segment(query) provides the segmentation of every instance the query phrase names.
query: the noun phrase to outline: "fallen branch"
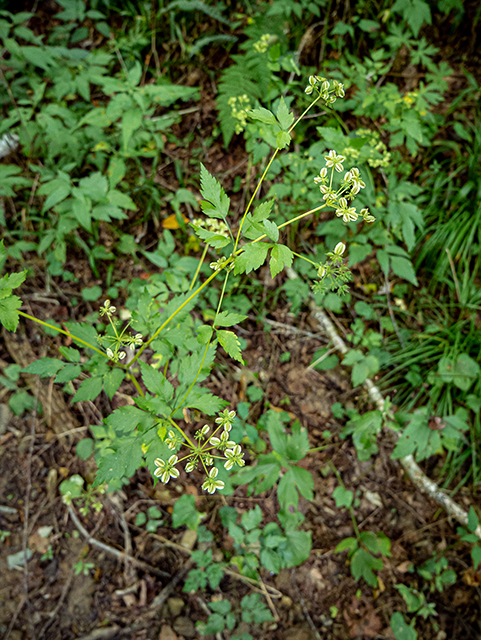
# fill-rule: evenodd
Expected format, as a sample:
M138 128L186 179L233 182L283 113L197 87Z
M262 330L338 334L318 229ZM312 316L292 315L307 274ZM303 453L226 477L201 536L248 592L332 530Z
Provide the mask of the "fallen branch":
M428 478L416 462L411 454L398 460L415 486L445 509L448 514L465 527L468 523L468 513L455 502L434 482ZM322 309L316 305L312 298L309 305L313 316L328 335L337 350L344 355L350 350L337 332L333 324ZM385 412L385 401L379 389L371 380L367 379L363 384L372 400L381 412ZM296 273L292 268L287 268L288 278L294 279L298 277ZM481 524L474 532L481 540ZM398 436L397 432L391 431Z

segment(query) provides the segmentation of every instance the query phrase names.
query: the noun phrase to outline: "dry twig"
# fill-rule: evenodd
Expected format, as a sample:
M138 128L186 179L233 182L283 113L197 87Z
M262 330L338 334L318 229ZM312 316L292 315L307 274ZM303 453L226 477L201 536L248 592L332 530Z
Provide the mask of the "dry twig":
M444 508L448 514L464 526L468 524L468 514L441 489L437 484L427 477L411 455L407 455L399 460L407 474L415 486ZM325 331L338 351L344 355L350 350L337 332L333 324L324 312L311 298L310 305L311 313ZM363 384L372 400L381 412L385 413L385 402L379 388L368 378ZM292 268L287 268L288 278L294 279L298 277L296 273ZM481 524L474 532L477 537L481 539Z
M93 538L83 526L72 507L73 506L69 506L68 509L69 514L74 524L90 545L97 548L106 553L122 561L128 560L140 569L160 577L166 577L170 578L170 574L159 569L145 562L128 555L124 552L118 550Z

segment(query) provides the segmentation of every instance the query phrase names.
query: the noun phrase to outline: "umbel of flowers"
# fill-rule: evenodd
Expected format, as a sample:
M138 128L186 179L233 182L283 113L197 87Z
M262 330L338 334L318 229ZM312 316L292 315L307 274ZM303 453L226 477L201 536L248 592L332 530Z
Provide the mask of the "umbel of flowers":
M358 212L352 203L356 195L366 186L358 168L354 167L347 171L337 187L334 186L334 178L335 174L344 172L343 164L345 157L337 154L335 150L330 150L325 157L325 165L314 179L319 188L326 205L334 208L336 216L342 218L344 223L354 222L361 218L368 223L374 222L375 218L366 207ZM327 263L319 264L317 272L319 279L313 286L314 291L324 293L331 289L342 295L347 292L347 283L352 279L352 275L348 267L343 263L343 256L346 246L340 241L333 251L327 253Z
M184 463L185 472L189 473L196 469L203 469L207 476L201 487L212 495L217 489L224 489L224 482L217 479L219 469L214 465L216 460L221 461L227 471L236 466L242 467L245 463L241 446L229 438L236 412L225 409L215 420L215 428L210 436L211 427L206 424L201 429L197 430L192 441L173 421L165 442L171 451L177 451L166 460L158 458L153 461L157 468L153 474L164 483L168 483L171 478L179 478L179 472L177 465ZM187 450L183 457L178 457L178 450L184 446Z

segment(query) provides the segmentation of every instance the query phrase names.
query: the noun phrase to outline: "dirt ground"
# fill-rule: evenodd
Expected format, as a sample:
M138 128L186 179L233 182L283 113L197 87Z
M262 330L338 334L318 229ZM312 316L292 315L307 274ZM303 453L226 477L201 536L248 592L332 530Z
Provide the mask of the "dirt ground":
M206 603L215 593L187 594L182 591L184 578L190 565L190 551L200 546L191 531L169 527L173 504L185 491L196 496L196 507L207 515L204 521L214 534L213 548L214 558L222 559L222 549L233 545L215 514L221 505L234 506L240 513L258 503L267 521L274 520L277 509L275 491L248 498L242 486L229 497L199 495L199 488L183 475L175 484L154 486L150 474L141 468L122 491L102 498L103 507L99 514L75 515L92 538L108 547L106 551L80 534L59 494L58 483L75 472L91 479L95 463L77 458L74 444L86 434L88 424L97 424L105 409L102 398L74 409L65 405L63 416L54 416L44 403L44 414L30 412L20 419L11 415L3 392L0 428L0 530L11 532L0 547L0 632L9 640L40 639L58 640L121 638L167 640L198 638L194 622L206 620ZM415 575L408 574L409 563L420 564L441 549L458 576L456 584L427 598L436 604L435 626L421 620L417 625L420 639L430 640L456 639L473 640L481 638L481 575L472 572L468 546L459 543L454 526L436 505L419 493L403 476L402 469L388 458L393 445L381 439L379 454L367 462L359 462L350 441L337 437L341 426L331 413L332 403L368 407L366 398L354 395L346 373L339 368L322 373L308 367L314 352L328 342L305 313L293 316L279 310L268 333L263 326L251 324L246 368L212 380L213 390L235 403L245 399L246 376L258 373L270 408L288 410L307 428L312 448L324 446L323 430L329 429L334 436L329 447L311 454L303 461L315 479L315 498L311 503L301 499L300 508L306 517L305 528L312 532L313 548L308 560L302 566L263 577L275 621L240 630L258 638L288 640L333 640L394 638L388 622L393 611L407 611L394 583L416 583ZM392 557L385 561L378 590L353 581L344 554L333 553L340 540L354 533L348 510L337 510L331 494L338 483L328 463L331 459L346 484L357 496L355 512L361 530L383 531L392 541ZM134 523L141 507L157 506L165 522L154 535ZM217 593L237 604L253 588L231 576L225 576ZM52 399L53 385L33 379L25 382L47 403ZM45 352L47 341L38 339L36 329L27 325L33 351ZM75 575L73 565L81 559L92 564L85 574ZM14 360L3 343L0 364L3 368ZM143 565L111 555L112 549L128 554ZM54 417L59 418L71 428L54 431ZM280 355L289 350L291 361L280 363ZM11 567L13 554L20 554L20 561ZM23 552L32 551L25 568ZM253 404L253 423L258 409ZM229 639L230 631L219 636ZM462 492L456 498L463 504Z

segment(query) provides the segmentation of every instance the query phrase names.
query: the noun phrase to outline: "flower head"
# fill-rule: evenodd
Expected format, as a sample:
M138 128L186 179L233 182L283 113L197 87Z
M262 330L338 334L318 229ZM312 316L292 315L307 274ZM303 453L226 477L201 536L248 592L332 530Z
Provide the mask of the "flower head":
M219 417L215 419L215 423L219 425L225 429L229 432L232 426L232 422L236 415L236 411L229 411L226 408L219 416Z
M242 453L240 445L236 444L232 449L227 449L225 452L225 456L227 460L224 465L225 469L229 470L236 464L241 467L244 466L245 462L243 459L244 454Z
M103 307L101 307L99 312L101 316L105 315L109 316L115 313L116 311L116 307L111 305L109 299L106 299L104 303Z
M205 424L203 427L195 432L195 438L199 440L203 440L206 436L210 429L210 425Z
M154 475L159 478L165 484L169 482L170 478L179 478L179 471L175 468L175 464L178 462L178 458L176 455L172 455L167 462L159 458L155 459L154 463L158 468L154 471Z
M342 172L343 168L342 162L345 160L345 157L341 155L337 155L334 150L330 150L327 156L325 156L326 164L326 168L335 168L335 171Z
M218 473L218 469L214 466L210 471L208 476L202 485L202 489L208 491L208 493L212 494L218 489L223 489L225 485L223 481L216 480Z
M178 433L172 430L169 430L168 434L169 438L166 438L165 442L169 448L169 449L174 450L180 445L182 444L183 440L182 436Z

